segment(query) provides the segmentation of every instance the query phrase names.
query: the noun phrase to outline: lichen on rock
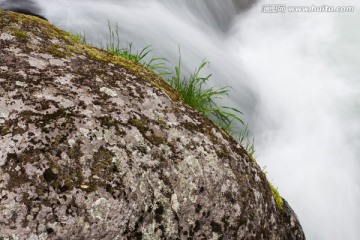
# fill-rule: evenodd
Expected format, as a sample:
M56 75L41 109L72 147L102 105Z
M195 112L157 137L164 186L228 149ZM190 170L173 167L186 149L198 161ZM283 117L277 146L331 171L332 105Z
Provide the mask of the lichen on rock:
M240 145L210 121L183 104L175 91L154 73L135 64L92 47L77 43L60 30L38 18L0 11L0 211L0 239L270 239L305 239L300 224L288 204L284 204L283 210L278 208L270 187L264 175Z

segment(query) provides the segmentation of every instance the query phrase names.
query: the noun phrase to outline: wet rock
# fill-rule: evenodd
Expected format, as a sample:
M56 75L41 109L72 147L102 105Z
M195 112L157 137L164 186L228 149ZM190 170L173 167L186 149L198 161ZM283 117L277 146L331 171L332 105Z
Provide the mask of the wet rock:
M267 239L304 239L301 227L294 213L286 202L282 207L277 205L267 180L257 165L249 157L242 147L214 124L183 104L175 91L153 73L137 65L94 48L85 46L74 41L62 31L35 17L0 11L0 219L0 239Z

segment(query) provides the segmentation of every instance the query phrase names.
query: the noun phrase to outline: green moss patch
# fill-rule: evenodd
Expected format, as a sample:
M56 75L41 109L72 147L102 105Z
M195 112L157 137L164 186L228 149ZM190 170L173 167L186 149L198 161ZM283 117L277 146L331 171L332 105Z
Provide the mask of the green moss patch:
M282 210L283 208L283 200L278 191L269 181L269 185L271 189L273 195L276 202L277 207Z
M22 38L26 38L27 37L27 33L19 30L16 30L14 33L17 37Z
M140 132L144 138L153 144L157 146L164 143L166 141L162 137L152 133L152 132L149 128L146 121L144 120L134 118L129 120L129 124L130 124L136 127Z

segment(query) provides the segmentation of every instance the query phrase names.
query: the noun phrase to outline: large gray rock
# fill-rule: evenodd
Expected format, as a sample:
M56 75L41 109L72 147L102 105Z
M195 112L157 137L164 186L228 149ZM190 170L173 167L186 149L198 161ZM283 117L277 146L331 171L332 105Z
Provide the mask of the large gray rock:
M161 79L146 69L102 51L76 43L62 31L35 17L0 11L0 214L0 239L267 239L304 239L301 227L295 215L286 203L282 206L276 204L273 194L263 173L240 145L211 122L181 103L177 94Z

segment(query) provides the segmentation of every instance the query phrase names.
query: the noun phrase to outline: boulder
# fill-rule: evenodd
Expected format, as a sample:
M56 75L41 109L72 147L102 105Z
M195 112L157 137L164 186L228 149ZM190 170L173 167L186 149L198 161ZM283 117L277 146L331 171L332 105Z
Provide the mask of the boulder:
M61 30L38 18L0 10L0 224L0 239L217 239L306 239L295 214L286 202L282 205L277 204L265 175L237 142L213 123L182 103L181 98L167 83L152 72L138 65L98 49L78 43Z

